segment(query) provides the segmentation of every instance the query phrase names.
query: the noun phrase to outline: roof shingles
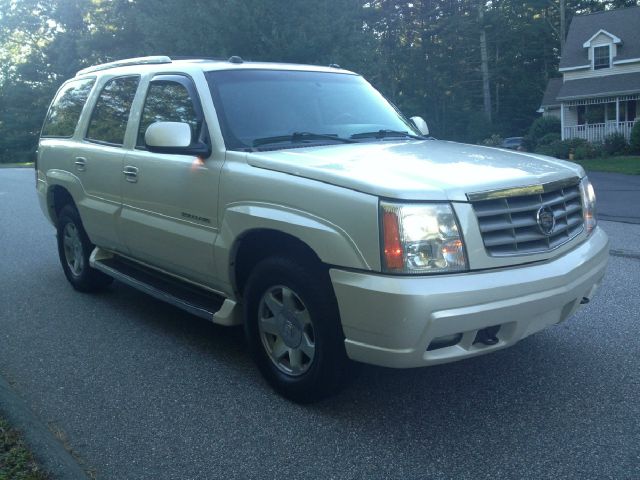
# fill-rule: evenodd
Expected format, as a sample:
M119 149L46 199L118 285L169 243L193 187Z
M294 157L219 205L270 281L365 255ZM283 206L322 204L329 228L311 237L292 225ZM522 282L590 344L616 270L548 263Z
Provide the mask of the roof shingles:
M616 75L610 75L602 77L596 77L567 81L563 83L557 96L558 100L566 101L580 98L635 94L640 93L640 72L631 73Z
M616 61L640 58L640 6L607 11L586 15L575 16L572 21L568 33L562 58L560 62L560 69L580 67L590 64L587 50L583 45L596 33L602 29L620 38L623 42L618 47L617 56L612 60Z
M560 102L557 100L558 94L563 85L563 78L551 78L549 81L542 100L541 107L559 106Z

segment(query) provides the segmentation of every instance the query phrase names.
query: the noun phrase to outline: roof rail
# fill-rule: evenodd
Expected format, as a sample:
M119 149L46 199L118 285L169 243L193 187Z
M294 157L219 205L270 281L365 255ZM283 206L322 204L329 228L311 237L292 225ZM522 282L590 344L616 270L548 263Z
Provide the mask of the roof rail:
M144 57L141 57L119 60L112 62L96 65L82 69L75 74L78 76L93 72L114 68L123 66L136 65L158 64L171 63L172 61L170 57L166 56L148 56Z

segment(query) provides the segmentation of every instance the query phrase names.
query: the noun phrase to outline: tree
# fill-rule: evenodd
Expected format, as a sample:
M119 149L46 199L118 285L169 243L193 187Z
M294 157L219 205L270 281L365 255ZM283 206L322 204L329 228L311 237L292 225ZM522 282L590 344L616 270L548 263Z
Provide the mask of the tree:
M0 0L0 162L27 159L35 150L39 130L49 102L59 85L82 67L119 58L152 55L226 57L237 54L247 59L325 64L335 63L363 74L407 115L424 115L436 137L475 142L494 132L506 136L523 135L535 117L548 78L557 72L564 29L573 15L640 4L634 0L419 0L400 2L396 0L327 0L322 2L273 0L192 0L188 3L157 0Z
M479 0L478 5L478 22L480 30L480 43L481 65L483 88L484 114L489 123L491 123L492 117L491 113L492 107L490 86L489 77L489 72L487 48L486 29L484 22L484 12L485 4L484 0Z

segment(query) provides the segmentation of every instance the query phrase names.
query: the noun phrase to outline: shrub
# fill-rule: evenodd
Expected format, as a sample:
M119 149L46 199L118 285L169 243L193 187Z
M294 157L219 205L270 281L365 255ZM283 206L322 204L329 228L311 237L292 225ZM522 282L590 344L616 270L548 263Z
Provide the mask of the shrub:
M569 154L572 149L570 141L555 141L547 145L542 145L538 147L535 151L537 153L554 157L565 160L569 158Z
M640 120L637 121L632 129L630 137L630 152L636 154L640 154Z
M555 142L557 142L561 141L561 135L558 133L548 133L541 137L538 141L538 146L549 145Z
M574 160L583 160L596 158L600 157L602 153L602 149L599 145L595 145L591 143L586 142L585 144L580 145L575 148L574 155Z
M496 134L494 134L490 136L492 137L487 138L482 141L482 145L487 146L494 147L498 147L502 145L503 139L500 135Z
M533 151L537 148L539 142L546 134L554 133L559 136L561 132L561 123L559 118L551 116L544 116L535 120L532 124L524 140L525 146L528 150Z
M567 142L571 149L575 150L577 148L588 144L590 143L586 140L581 138L571 138L573 139L568 139L564 141Z
M580 138L569 139L561 141L556 134L546 134L538 143L538 147L534 152L562 159L569 159L570 154L574 153L574 159L595 158L602 155L600 146L592 144L585 140Z
M603 145L604 152L608 155L620 155L626 153L627 147L627 143L625 138L623 134L619 133L613 133L605 137Z

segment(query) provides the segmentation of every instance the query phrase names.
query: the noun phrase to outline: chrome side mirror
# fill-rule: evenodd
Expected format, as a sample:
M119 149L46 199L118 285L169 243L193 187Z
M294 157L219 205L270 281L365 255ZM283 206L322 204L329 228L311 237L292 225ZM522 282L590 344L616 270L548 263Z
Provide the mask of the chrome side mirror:
M145 145L149 151L157 153L189 155L193 155L205 158L209 157L211 153L211 147L206 143L202 141L192 142L191 128L187 123L177 122L155 122L148 127L145 133Z
M428 126L426 122L422 117L419 116L415 116L410 118L410 119L423 136L428 136L429 134L429 130Z
M191 143L191 129L187 123L175 122L155 122L148 127L145 133L145 143L151 150L155 147L167 147L180 148L188 147Z

